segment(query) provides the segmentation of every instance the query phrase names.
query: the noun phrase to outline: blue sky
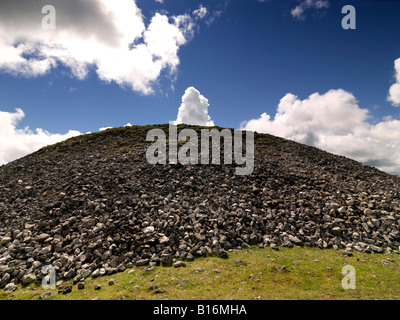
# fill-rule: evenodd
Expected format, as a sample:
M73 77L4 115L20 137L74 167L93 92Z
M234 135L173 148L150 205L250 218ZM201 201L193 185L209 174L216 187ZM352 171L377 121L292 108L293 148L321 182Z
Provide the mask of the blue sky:
M326 1L308 0L309 7L301 0L201 0L166 0L162 3L152 0L137 0L135 5L141 10L144 26L148 29L154 15L164 15L172 24L173 18L186 15L192 22L192 30L182 25L180 29L186 40L177 46L173 70L164 67L151 84L151 93L133 89L129 81L121 85L115 82L119 75L113 75L112 81L101 80L96 65L88 65L87 74L80 79L71 72L71 68L56 57L54 65L43 72L21 72L21 65L8 65L0 62L0 111L11 115L19 107L25 114L18 119L15 129L28 127L32 130L41 128L52 134L64 134L70 130L82 132L96 131L100 128L122 126L128 123L141 125L168 122L177 119L178 109L187 88L193 87L209 101L208 114L217 126L254 129L292 138L301 142L307 142L292 132L280 132L276 124L249 121L259 119L264 112L273 120L282 97L292 93L301 103L314 93L323 95L331 90L341 89L356 99L350 105L369 112L367 117L360 116L359 122L348 125L361 129L350 133L354 136L363 130L374 131L374 138L384 135L386 131L375 132L384 125L387 130L397 130L398 122L385 123L400 119L400 114L393 101L388 101L389 88L395 83L394 61L400 57L400 43L396 37L400 32L400 1L344 0ZM351 150L341 150L338 142L333 149L325 148L332 152L348 155L364 162L379 160L389 163L387 171L396 172L400 166L380 148L376 157ZM356 30L344 30L341 25L343 5L352 4L356 10ZM38 1L38 7L27 7L26 11L32 10L31 19L41 19L44 15L35 11L46 2ZM337 137L337 131L322 130L323 123L314 132ZM59 1L53 1L58 20L67 10L62 7L58 11ZM293 9L303 5L304 11L300 17L293 16ZM205 17L196 16L193 11L205 7ZM320 141L308 143L323 148L324 144ZM20 0L20 7L23 11L26 0ZM321 107L304 103L304 108ZM382 126L365 128L369 125L376 125L383 121ZM122 62L115 55L115 66ZM84 36L79 35L79 41L85 41ZM24 33L15 33L20 39ZM56 28L67 27L58 23ZM396 141L384 141L392 145ZM325 2L320 7L316 2ZM26 39L37 39L30 35ZM11 14L19 14L14 9Z

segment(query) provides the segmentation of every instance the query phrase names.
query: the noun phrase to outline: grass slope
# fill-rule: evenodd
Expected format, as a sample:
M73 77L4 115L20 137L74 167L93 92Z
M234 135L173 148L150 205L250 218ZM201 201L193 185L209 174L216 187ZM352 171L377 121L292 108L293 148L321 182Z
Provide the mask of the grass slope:
M326 299L400 299L400 254L369 254L356 252L350 257L341 255L339 251L304 247L294 247L277 250L254 248L230 253L229 259L225 260L215 257L198 258L181 268L165 267L158 266L152 271L146 272L144 267L134 267L117 274L95 278L88 277L85 281L85 290L78 290L76 283L71 293L67 294L58 293L58 289L50 290L54 294L51 299L64 300L81 300L97 298L101 300L137 299L178 300L195 300L199 299L212 300L239 299L243 300L266 299L311 299L315 300ZM47 291L40 286L34 285L23 287L19 284L17 290L10 293L0 292L0 299L27 300L38 300L41 294ZM348 263L356 269L356 289L343 289L341 284L343 277L341 270ZM151 285L157 286L164 292L158 294L153 290L148 290ZM72 281L64 281L61 286L72 285ZM115 282L114 286L107 284L112 277ZM93 289L98 283L103 287L99 290ZM194 273L195 268L201 268L202 272ZM287 267L279 272L276 267Z

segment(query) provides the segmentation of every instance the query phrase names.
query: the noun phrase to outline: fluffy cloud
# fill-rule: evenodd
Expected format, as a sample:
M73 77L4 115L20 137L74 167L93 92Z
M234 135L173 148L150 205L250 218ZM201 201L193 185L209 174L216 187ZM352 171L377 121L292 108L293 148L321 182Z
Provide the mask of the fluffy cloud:
M23 129L17 129L17 125L25 116L24 112L20 109L16 109L15 113L4 112L0 112L0 165L4 164L38 150L42 147L48 145L61 141L80 134L80 132L72 130L65 134L53 134L39 128L34 131L31 130L27 127Z
M113 128L114 127L106 126L108 127L103 127L99 128L99 131L105 131L105 130Z
M328 0L303 0L301 3L291 10L291 15L295 18L301 20L305 19L304 12L309 9L314 9L318 10L329 7L329 3Z
M213 122L208 114L208 110L209 104L207 99L197 90L193 87L186 88L186 90L182 98L182 103L178 110L177 120L173 124L182 124L180 123L188 124L206 126L214 126L214 122Z
M208 12L207 8L201 5L199 5L201 6L197 9L193 11L193 15L197 18L202 19L208 14Z
M394 61L395 75L396 82L390 87L389 92L388 99L392 104L392 105L397 107L400 106L400 58Z
M303 100L292 94L287 94L280 100L275 117L271 119L270 115L264 113L257 119L250 120L242 123L241 128L247 130L268 133L320 148L333 153L340 154L379 168L390 173L400 174L400 121L387 117L376 124L371 124L367 121L370 117L368 110L360 107L354 95L341 89L329 91L323 94L315 93Z
M154 86L163 72L167 75L174 74L180 62L178 54L179 48L185 44L193 34L194 20L202 17L204 11L201 7L194 17L187 14L176 16L169 16L156 12L146 27L141 11L134 0L82 0L68 1L58 0L42 1L21 0L17 1L0 1L0 70L23 76L41 76L61 64L69 68L74 76L80 79L84 79L92 67L100 79L108 82L112 81L122 86L129 86L134 90L143 94L151 94L154 90ZM56 10L56 30L46 30L42 28L42 19L46 16L40 12L45 4L54 6Z
M108 129L114 128L115 127L108 126L107 127L103 127L99 128L99 131L104 131ZM126 123L128 124L124 125L124 127L132 126L132 124L130 123Z

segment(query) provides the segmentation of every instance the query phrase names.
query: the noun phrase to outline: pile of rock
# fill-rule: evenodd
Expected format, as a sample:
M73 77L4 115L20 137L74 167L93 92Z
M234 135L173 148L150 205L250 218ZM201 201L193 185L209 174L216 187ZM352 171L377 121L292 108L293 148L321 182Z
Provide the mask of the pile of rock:
M400 207L399 178L346 158L293 142L268 135L256 134L255 167L250 176L235 176L235 165L149 165L144 155L149 144L145 140L145 134L149 127L129 127L122 129L111 129L95 134L77 137L44 149L6 165L0 167L0 288L20 282L25 285L34 282L40 283L52 265L58 278L73 278L78 282L87 277L120 272L134 265L173 265L173 257L190 260L197 256L216 255L227 257L228 250L253 245L269 247L303 245L325 248L345 248L367 252L398 251L400 243Z

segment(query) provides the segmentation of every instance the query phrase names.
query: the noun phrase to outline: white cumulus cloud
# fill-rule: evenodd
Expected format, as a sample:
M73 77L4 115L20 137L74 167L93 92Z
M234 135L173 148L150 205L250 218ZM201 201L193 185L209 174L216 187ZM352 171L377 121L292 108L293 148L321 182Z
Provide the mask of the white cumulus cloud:
M74 136L81 134L80 132L74 130L70 130L65 134L54 134L39 128L34 131L31 130L27 127L23 129L18 129L17 125L25 116L24 112L18 108L14 113L10 112L0 112L0 165L4 164L38 150L39 149L44 146L56 143Z
M134 0L76 0L72 1L54 0L45 1L19 0L17 1L0 1L0 70L23 76L38 76L46 74L59 65L63 65L70 69L75 78L84 79L92 68L102 80L130 87L134 90L143 94L151 94L159 78L164 72L168 76L175 73L180 62L178 54L179 48L189 41L193 34L194 21L202 15L202 11L194 16L186 14L171 17L157 12L150 18L147 26L140 9ZM56 30L47 30L42 28L42 19L46 16L40 12L44 4L53 6L56 10Z
M214 123L208 113L208 108L209 106L208 99L201 95L199 91L193 87L186 88L186 90L182 98L182 102L178 110L177 120L173 124L188 124L206 126L214 126Z
M246 121L240 125L242 129L249 130L276 135L305 144L317 147L332 153L343 155L373 166L390 173L400 174L400 121L387 116L376 124L372 124L368 121L370 117L368 109L361 108L353 94L341 89L327 91L325 94L315 93L303 100L292 94L288 93L280 101L274 118L264 112L259 118Z
M400 106L400 58L399 58L394 62L395 74L395 78L396 82L391 86L389 90L388 99L392 104L392 105L396 107Z
M103 127L99 128L99 131L105 131L105 130L113 128L114 127L106 126L108 127Z
M116 127L107 126L105 127L103 127L99 128L99 131L105 131L105 130L114 128ZM124 127L128 127L133 125L130 123L128 123L124 125Z

